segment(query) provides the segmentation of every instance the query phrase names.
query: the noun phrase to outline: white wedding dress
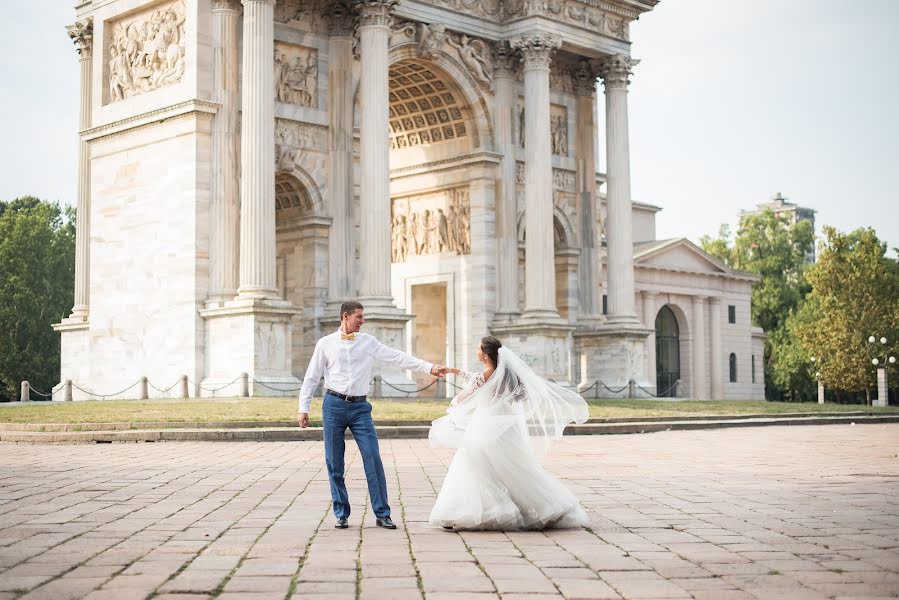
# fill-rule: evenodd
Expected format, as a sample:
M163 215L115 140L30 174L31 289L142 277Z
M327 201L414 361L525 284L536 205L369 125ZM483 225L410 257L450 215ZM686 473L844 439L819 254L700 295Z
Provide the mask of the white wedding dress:
M539 464L538 457L560 436L568 423L584 423L589 415L586 402L578 395L539 377L512 352L503 347L499 352L499 365L486 383L481 373L462 373L467 385L452 401L447 415L433 422L429 437L432 446L457 448L430 516L429 525L460 530L510 530L584 526L590 521L574 494Z

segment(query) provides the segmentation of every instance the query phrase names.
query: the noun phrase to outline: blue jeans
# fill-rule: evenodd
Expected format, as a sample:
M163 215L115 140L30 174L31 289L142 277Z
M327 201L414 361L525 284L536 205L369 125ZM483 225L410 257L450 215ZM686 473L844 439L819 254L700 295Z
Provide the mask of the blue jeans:
M371 415L372 407L369 402L348 402L326 393L323 402L323 430L326 464L330 482L330 487L334 515L338 518L349 518L350 508L345 481L345 430L349 428L358 447L362 458L372 507L376 517L383 518L391 515L388 503L386 481L375 428Z

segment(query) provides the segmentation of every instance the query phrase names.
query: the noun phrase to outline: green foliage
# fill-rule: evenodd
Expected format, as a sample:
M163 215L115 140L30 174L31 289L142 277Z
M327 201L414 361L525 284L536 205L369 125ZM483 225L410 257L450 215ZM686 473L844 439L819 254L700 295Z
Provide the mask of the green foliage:
M716 238L706 236L701 239L703 249L732 268L757 275L761 278L752 286L752 323L762 327L770 336L765 349L765 380L769 395L777 396L776 388L787 391L794 397L810 388L807 370L801 369L790 375L788 369L799 364L801 348L792 347L791 336L783 328L788 315L798 309L809 288L805 278L806 256L813 248L814 234L811 222L803 221L793 224L785 217L779 217L770 210L742 216L735 240L731 242L729 228L723 224ZM780 360L781 364L775 368L774 360Z
M886 256L886 245L878 239L873 229L860 229L845 235L831 227L825 227L818 262L807 274L812 287L809 302L791 324L802 345L809 353L814 352L823 359L819 368L824 386L847 391L869 391L875 384L875 370L870 362L873 356L896 352L899 335L899 267L897 261ZM871 334L877 338L886 337L889 342L885 347L867 342Z
M50 326L68 314L73 301L75 239L74 210L28 196L7 202L0 202L0 398L18 398L20 381L27 380L35 387L47 393L59 380L60 336Z

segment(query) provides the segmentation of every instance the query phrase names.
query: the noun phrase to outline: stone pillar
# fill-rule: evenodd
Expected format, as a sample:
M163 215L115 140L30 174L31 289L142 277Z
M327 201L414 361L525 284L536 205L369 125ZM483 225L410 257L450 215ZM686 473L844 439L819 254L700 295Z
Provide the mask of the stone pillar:
M520 37L513 42L513 46L521 49L523 55L525 108L525 196L526 200L525 289L525 318L532 321L555 320L559 318L555 301L554 245L553 228L553 201L550 122L549 76L551 56L561 43L559 37L541 32L537 32Z
M89 314L89 284L90 212L90 160L88 143L79 134L79 150L76 231L76 246L74 304L70 318L87 321ZM67 27L68 34L75 44L80 57L80 96L79 131L82 132L90 127L92 106L92 64L93 26L91 17Z
M887 375L886 368L881 367L877 369L877 380L878 392L877 401L875 405L883 407L888 406L889 402L888 394Z
M646 340L647 372L648 379L651 385L655 388L657 379L656 364L656 346L655 321L657 312L656 307L656 293L648 291L642 291L643 325L645 329L650 330ZM666 390L656 390L657 394Z
M819 380L817 384L817 398L819 404L825 404L825 390L823 382Z
M239 10L236 0L215 0L212 11L213 57L213 96L220 106L213 120L212 145L212 164L210 222L210 243L209 266L210 274L208 302L214 304L232 299L237 291L239 275L239 238L240 234L238 116L240 106L238 68L238 42Z
M359 31L361 54L360 95L361 99L361 182L360 212L364 215L360 232L362 252L360 299L364 305L394 307L394 302L391 295L391 264L390 247L391 219L388 149L389 134L388 61L388 45L390 33L391 11L397 0L363 0L359 3L360 15Z
M713 296L710 300L710 359L711 399L716 400L720 400L724 399L724 393L722 375L722 364L723 360L722 353L721 311L721 299Z
M278 298L276 279L274 152L274 101L273 12L274 0L241 0L244 7L243 26L241 165L240 188L240 280L239 295L243 298Z
M516 169L515 145L513 135L514 110L517 103L517 85L514 78L514 64L517 60L516 53L503 41L497 45L494 78L494 87L496 99L495 128L497 149L502 155L497 182L496 232L497 244L497 322L510 323L519 314L517 209Z
M705 347L704 307L705 303L705 297L701 296L694 296L692 300L692 306L693 316L692 320L693 330L692 346L693 360L693 368L692 395L694 399L702 400L707 399L706 388Z
M352 210L354 189L353 170L353 23L354 15L341 4L335 4L330 11L329 68L329 170L328 184L330 211L333 219L328 239L329 263L328 297L337 303L353 297L357 291L351 284L353 275Z
M605 88L606 106L607 183L608 297L608 310L607 323L617 325L635 325L639 323L634 308L633 243L631 197L630 192L629 145L627 103L627 88L632 67L637 62L622 54L607 57L600 65L600 72Z
M574 72L576 84L577 101L576 124L576 185L580 210L581 232L581 249L578 272L579 310L578 322L584 324L595 324L601 320L601 295L598 283L599 249L596 212L596 140L595 111L596 69L587 61L582 61ZM654 323L650 322L645 326L652 327ZM654 372L654 361L651 368Z

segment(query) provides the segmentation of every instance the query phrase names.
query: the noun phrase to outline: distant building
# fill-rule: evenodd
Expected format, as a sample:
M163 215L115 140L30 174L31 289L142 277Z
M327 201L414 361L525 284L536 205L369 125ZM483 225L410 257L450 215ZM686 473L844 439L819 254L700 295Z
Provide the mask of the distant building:
M795 224L802 221L810 221L813 231L815 227L815 215L816 211L814 209L806 208L790 202L778 191L770 202L761 203L757 204L755 210L740 212L741 217L745 215L759 214L766 210L771 210L776 216L785 216L790 224ZM808 263L815 263L815 251L813 246L812 250L808 253L806 258Z

